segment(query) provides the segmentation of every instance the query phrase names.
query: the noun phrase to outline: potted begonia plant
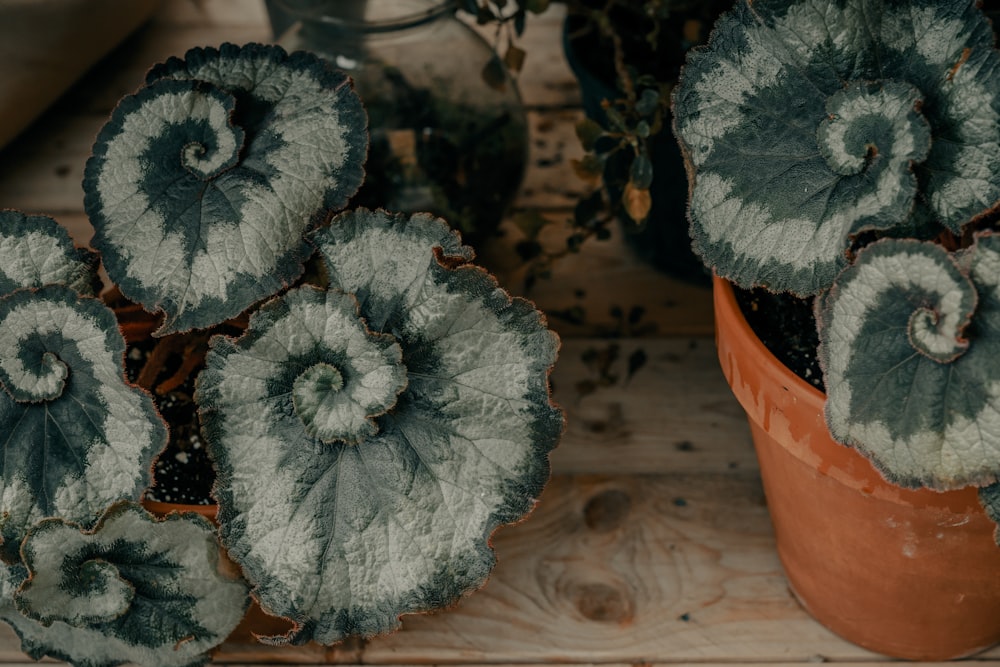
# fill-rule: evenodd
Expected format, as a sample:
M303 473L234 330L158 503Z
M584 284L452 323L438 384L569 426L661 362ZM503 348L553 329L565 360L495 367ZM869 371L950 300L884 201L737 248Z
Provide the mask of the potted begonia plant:
M171 426L158 413L158 396L125 381L125 344L115 312L91 294L96 254L73 249L68 236L52 219L7 210L0 213L0 417L5 438L0 491L2 550L0 617L14 627L31 657L52 656L80 665L186 665L203 663L241 620L252 596L268 614L288 618L288 631L260 638L268 644L335 643L350 635L374 636L398 628L400 615L447 606L483 584L495 560L488 540L497 526L520 519L533 507L548 476L548 454L562 433L563 415L550 401L548 377L559 342L530 302L509 297L488 273L472 264L472 250L439 218L362 209L334 214L361 184L367 144L365 112L348 78L312 55L268 45L226 46L196 50L152 68L142 89L121 101L100 133L84 173L85 205L95 229L94 246L121 295L160 317L154 336L159 341L226 330L211 338L194 391L206 447L216 468L217 527L196 513L170 513L159 519L139 505ZM314 265L307 283L302 278L310 256ZM224 554L238 567L222 567Z
M1000 639L1000 551L993 542L1000 471L1000 291L1000 242L996 215L1000 202L1000 60L990 22L969 0L898 0L875 2L741 1L717 22L708 45L690 52L673 100L675 128L688 168L690 229L696 253L714 270L719 354L724 372L749 417L783 563L793 589L809 611L834 630L865 646L902 657L932 659L975 653ZM819 337L814 352L822 372L821 391L779 362L783 344L768 350L746 321L765 311L779 321L796 307L812 313L815 324L792 325ZM777 332L773 338L796 339L795 330Z

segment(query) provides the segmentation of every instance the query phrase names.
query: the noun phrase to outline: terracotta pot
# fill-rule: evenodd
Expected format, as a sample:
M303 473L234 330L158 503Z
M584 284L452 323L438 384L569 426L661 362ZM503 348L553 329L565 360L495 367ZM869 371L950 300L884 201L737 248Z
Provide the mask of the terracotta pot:
M831 440L823 415L824 394L794 375L763 346L739 311L731 285L716 278L714 285L718 353L721 365L734 393L748 415L776 537L778 553L795 596L818 621L846 639L874 651L907 659L942 660L974 654L1000 641L1000 550L993 538L995 524L985 516L973 487L944 493L903 489L885 481L862 455Z

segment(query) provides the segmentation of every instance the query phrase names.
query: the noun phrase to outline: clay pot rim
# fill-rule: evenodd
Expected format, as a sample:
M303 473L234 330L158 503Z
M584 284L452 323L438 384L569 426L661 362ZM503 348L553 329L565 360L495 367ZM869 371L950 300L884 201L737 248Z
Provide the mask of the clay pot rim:
M766 361L762 360L761 365L765 363L774 367L774 374L779 375L783 381L784 385L794 385L796 392L802 394L810 410L814 407L821 412L826 402L826 394L801 378L792 371L771 352L763 343L744 317L736 299L733 284L729 281L713 273L713 290L728 312L732 314L731 323L734 328L759 357L763 357ZM715 333L718 338L718 326Z

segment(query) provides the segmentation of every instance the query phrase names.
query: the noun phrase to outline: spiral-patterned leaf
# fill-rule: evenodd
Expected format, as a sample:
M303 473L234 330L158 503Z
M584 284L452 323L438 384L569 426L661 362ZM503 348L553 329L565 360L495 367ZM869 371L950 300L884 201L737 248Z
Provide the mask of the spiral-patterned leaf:
M557 353L557 339L530 303L509 297L486 272L468 263L471 253L444 222L423 214L407 217L362 210L340 217L313 237L326 261L332 287L327 295L311 290L293 292L252 319L248 332L236 342L216 338L198 385L207 438L220 472L216 488L224 544L255 587L255 594L270 611L293 619L299 627L272 642L335 642L353 633L368 636L396 629L401 614L446 606L483 583L495 560L487 540L495 528L530 511L548 476L548 454L562 432L562 414L549 400L548 373ZM351 414L368 420L373 428L331 441L314 430L315 419L296 398L298 382L327 389L309 392L333 403L347 393ZM356 297L364 323L344 334L343 314L352 310L328 305L348 299L340 290ZM371 407L359 409L358 395L372 396Z
M35 290L20 290L0 299L0 419L4 455L0 460L0 532L4 540L0 556L12 563L17 560L19 543L31 524L45 517L59 517L86 525L92 524L109 504L120 499L137 499L148 484L153 457L166 445L166 428L147 393L126 383L123 366L125 345L113 313L97 299L82 297L64 286L50 286Z
M97 256L88 250L75 248L67 231L50 217L38 215L27 215L15 210L0 210L0 295L7 294L19 288L32 288L52 284L66 285L82 294L91 294L97 263Z
M109 274L127 297L167 314L159 334L210 326L238 314L258 300L271 296L299 276L309 248L302 237L333 209L341 208L361 184L367 141L365 113L345 74L333 71L315 56L300 52L289 55L277 46L249 45L242 48L227 44L220 49L194 49L151 70L148 86L122 100L100 134L85 172L86 207L95 228L94 246L100 250Z
M993 32L981 12L969 0L842 0L817 4L808 0L743 0L719 21L708 46L691 52L674 96L675 129L687 159L691 181L690 220L695 250L721 275L743 286L758 286L805 295L825 290L847 262L847 253L858 233L885 229L889 235L928 235L944 226L954 230L1000 205L1000 55L993 48Z
M892 482L902 485L944 489L995 482L1000 466L1000 373L996 372L1000 354L1000 235L983 235L966 255L954 258L937 244L887 239L862 250L853 266L843 272L819 308L820 352L828 394L826 414L832 436L865 452Z
M196 514L172 515L158 521L136 504L122 503L111 507L90 532L56 519L44 520L25 539L24 554L29 578L17 585L19 567L8 570L8 591L16 583L13 606L8 603L0 607L0 616L14 627L22 639L22 649L35 659L47 656L70 661L79 667L108 667L124 663L182 667L207 663L209 650L222 642L242 619L249 602L245 581L219 568L220 551L212 524Z

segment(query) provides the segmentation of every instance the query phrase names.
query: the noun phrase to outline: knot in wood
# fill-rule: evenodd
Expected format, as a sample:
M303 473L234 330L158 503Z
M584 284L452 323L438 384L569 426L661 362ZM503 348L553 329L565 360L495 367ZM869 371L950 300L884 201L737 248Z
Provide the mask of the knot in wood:
M629 594L621 589L602 583L586 583L574 587L572 594L576 607L585 618L598 622L626 624L630 622L634 615L634 604Z
M612 489L600 492L588 501L583 510L584 521L589 529L599 532L607 532L615 529L624 521L630 512L631 500L628 494L620 490Z

